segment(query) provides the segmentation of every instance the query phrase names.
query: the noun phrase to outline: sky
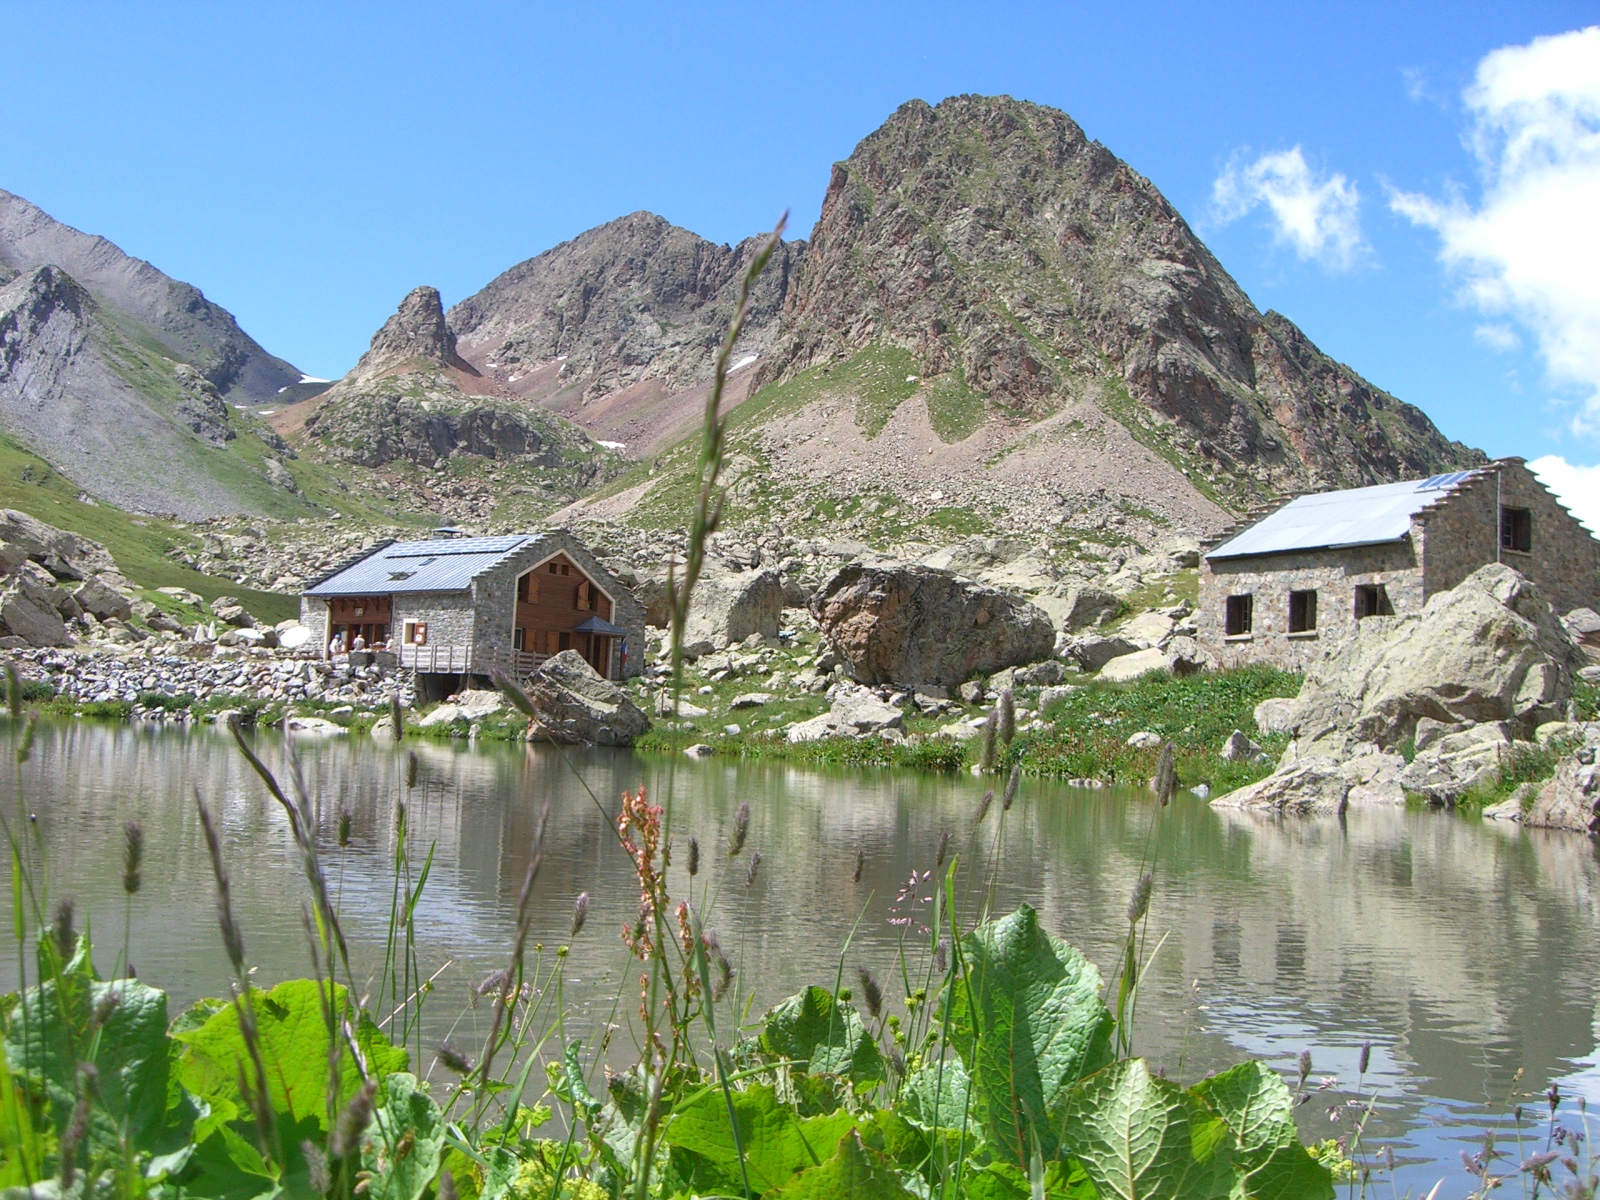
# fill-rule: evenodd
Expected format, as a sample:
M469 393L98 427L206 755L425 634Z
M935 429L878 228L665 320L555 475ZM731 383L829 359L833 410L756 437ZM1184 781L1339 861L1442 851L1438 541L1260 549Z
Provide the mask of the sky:
M511 265L612 218L643 208L722 243L763 231L788 210L792 235L808 235L832 165L908 99L1001 93L1057 107L1164 191L1259 306L1287 314L1326 351L1431 416L1446 434L1497 455L1521 454L1600 531L1600 3L1275 3L666 5L102 3L11 1L0 105L14 116L0 145L0 186L201 288L262 344L315 377L338 377L411 287L431 283L453 304Z

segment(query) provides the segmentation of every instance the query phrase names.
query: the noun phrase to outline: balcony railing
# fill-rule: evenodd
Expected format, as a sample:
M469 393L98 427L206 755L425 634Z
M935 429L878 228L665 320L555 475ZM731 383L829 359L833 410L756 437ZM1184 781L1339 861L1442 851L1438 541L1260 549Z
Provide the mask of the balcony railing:
M403 645L393 650L399 666L423 673L492 675L498 673L520 680L527 679L550 655L470 645L428 644L423 646Z

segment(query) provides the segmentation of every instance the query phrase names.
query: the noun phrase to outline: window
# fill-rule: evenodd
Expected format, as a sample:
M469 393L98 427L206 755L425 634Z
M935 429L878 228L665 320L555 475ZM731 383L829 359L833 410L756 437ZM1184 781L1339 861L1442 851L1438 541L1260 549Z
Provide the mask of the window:
M548 569L550 574L559 574L559 569L558 564L552 561L549 565Z
M1289 619L1288 630L1290 634L1314 632L1317 627L1317 593L1314 589L1302 591L1291 591L1289 595Z
M425 645L427 638L427 623L423 621L408 620L403 622L402 643L408 645Z
M558 651L564 651L571 648L571 635L567 632L561 632L558 636Z
M594 584L584 580L578 584L575 596L575 608L587 611L594 611L596 607L598 591Z
M537 603L539 598L539 582L537 576L531 572L519 577L517 587L517 598L519 603Z
M1500 511L1500 536L1502 549L1523 553L1531 553L1531 511L1524 508L1506 508L1502 507Z
M1355 589L1355 617L1358 621L1374 616L1393 616L1394 610L1383 584L1358 585Z
M1245 636L1251 634L1253 627L1253 594L1228 596L1225 608L1225 636Z
M525 630L521 627L514 628L513 645L514 649L519 652L524 651L525 647Z

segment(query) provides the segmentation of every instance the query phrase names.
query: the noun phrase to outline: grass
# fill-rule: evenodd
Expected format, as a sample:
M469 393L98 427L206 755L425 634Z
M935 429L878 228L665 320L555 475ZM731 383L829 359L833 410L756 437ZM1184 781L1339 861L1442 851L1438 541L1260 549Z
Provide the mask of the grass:
M931 382L926 388L926 402L932 429L943 443L952 444L965 440L980 428L987 414L986 399L967 385L964 372L958 362L954 371Z

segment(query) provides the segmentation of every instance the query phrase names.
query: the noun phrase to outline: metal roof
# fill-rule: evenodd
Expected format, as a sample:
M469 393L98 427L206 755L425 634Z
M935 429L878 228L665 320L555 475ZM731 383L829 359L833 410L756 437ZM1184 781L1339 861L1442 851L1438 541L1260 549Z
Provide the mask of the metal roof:
M395 542L379 547L365 557L306 589L307 596L367 595L426 592L456 592L468 590L474 578L496 566L517 551L539 539L534 535L516 535L495 537L451 538L412 542Z
M1410 481L1301 496L1207 553L1207 559L1235 558L1308 550L1370 545L1399 541L1409 535L1412 518L1479 472L1461 471Z

